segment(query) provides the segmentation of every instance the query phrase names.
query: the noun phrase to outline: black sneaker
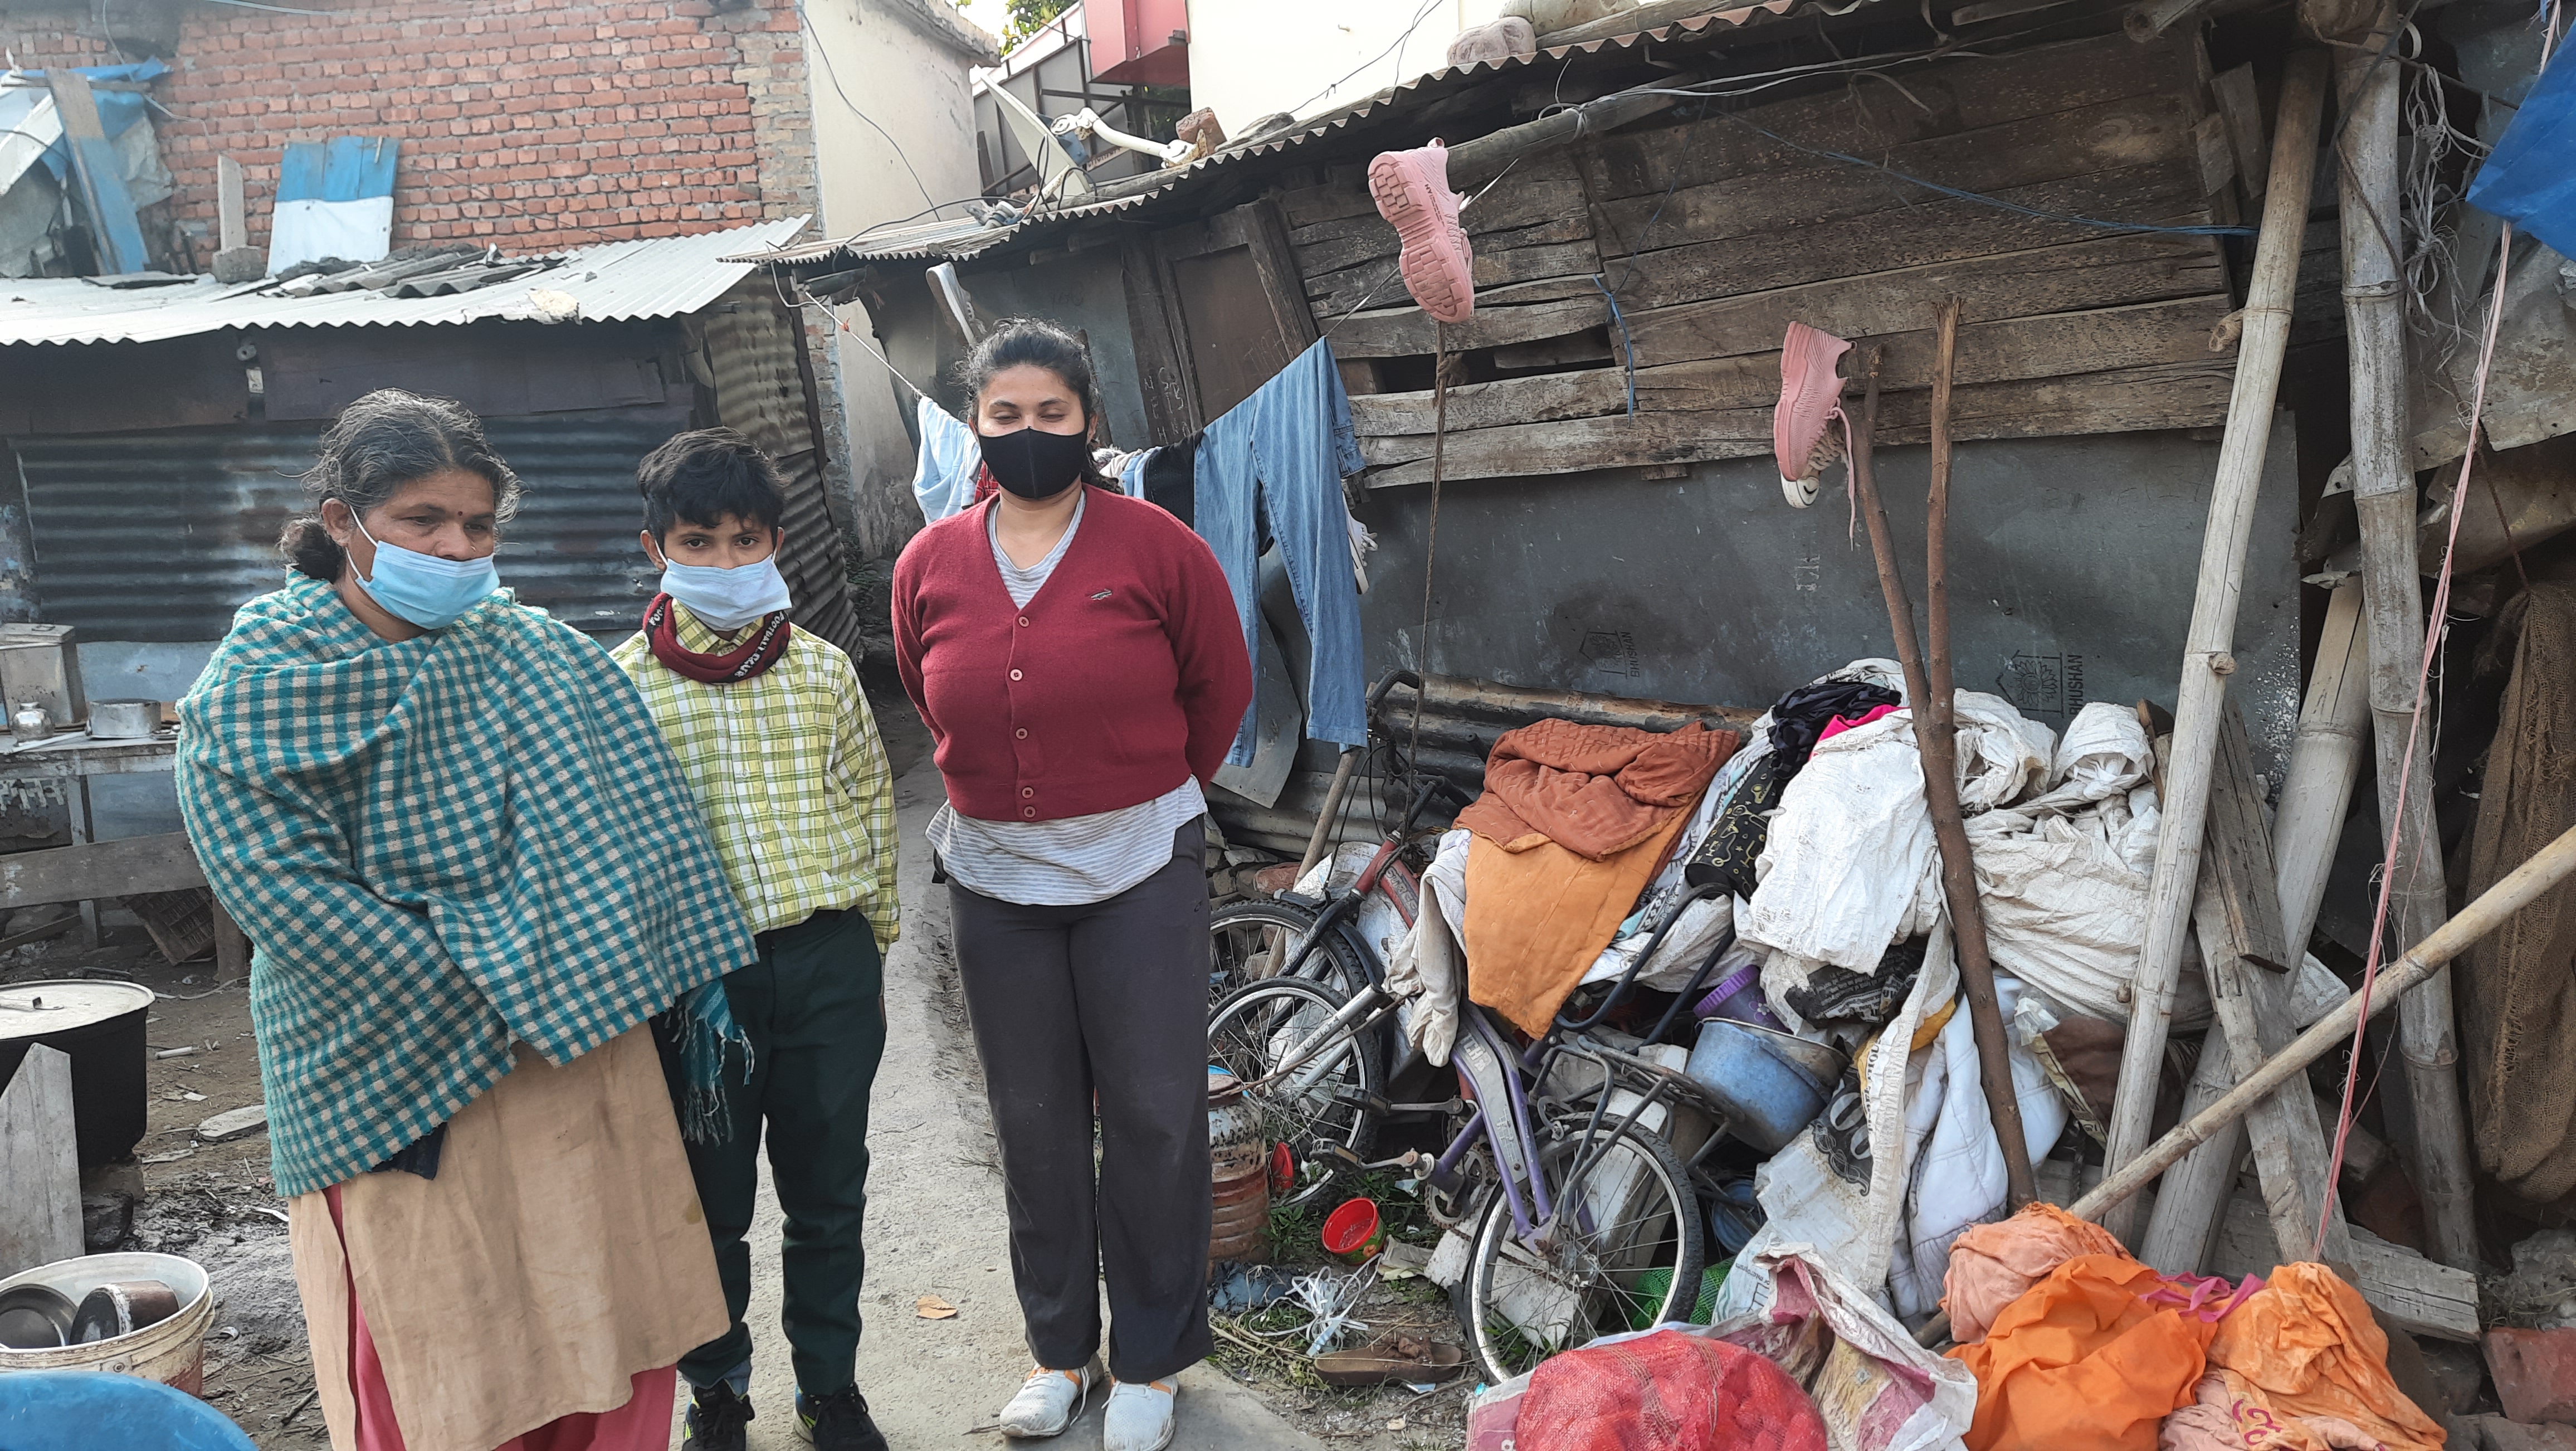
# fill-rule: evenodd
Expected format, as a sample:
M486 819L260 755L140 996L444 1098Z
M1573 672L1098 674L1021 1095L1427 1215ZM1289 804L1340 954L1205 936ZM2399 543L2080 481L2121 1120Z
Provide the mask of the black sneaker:
M756 1417L750 1401L734 1392L729 1384L721 1382L710 1388L693 1390L692 1401L686 1413L682 1451L745 1451L747 1436L745 1426Z
M799 1433L820 1451L887 1451L888 1443L873 1421L866 1400L854 1385L818 1399L799 1391L796 1400Z

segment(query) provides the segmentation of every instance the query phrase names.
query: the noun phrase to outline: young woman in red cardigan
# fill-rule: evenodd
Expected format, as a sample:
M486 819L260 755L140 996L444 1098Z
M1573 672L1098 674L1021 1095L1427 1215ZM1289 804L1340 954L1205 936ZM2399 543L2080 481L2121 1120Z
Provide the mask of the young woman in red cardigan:
M1253 697L1253 676L1229 586L1205 542L1160 507L1126 497L1098 473L1089 447L1097 396L1082 346L1054 325L1014 319L985 339L964 369L992 497L918 534L896 565L893 607L900 674L933 734L949 801L929 830L950 881L956 952L1003 1160L1015 1281L1036 1366L999 1416L1005 1435L1044 1438L1066 1429L1101 1376L1097 1283L1105 1277L1111 1314L1104 1451L1158 1451L1173 1439L1173 1376L1209 1352L1203 1279L1209 1230L1204 1008L1208 950L1201 788L1219 766ZM1095 1181L1092 1137L1095 1095L1101 1148Z

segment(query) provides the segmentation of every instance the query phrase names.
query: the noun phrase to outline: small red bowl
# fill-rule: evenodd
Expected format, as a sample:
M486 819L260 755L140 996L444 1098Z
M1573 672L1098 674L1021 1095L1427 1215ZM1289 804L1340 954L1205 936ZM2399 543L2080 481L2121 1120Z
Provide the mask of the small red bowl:
M1372 1200L1363 1197L1349 1200L1337 1207L1326 1219L1321 1236L1323 1248L1350 1263L1364 1263L1379 1252L1385 1239L1379 1208Z

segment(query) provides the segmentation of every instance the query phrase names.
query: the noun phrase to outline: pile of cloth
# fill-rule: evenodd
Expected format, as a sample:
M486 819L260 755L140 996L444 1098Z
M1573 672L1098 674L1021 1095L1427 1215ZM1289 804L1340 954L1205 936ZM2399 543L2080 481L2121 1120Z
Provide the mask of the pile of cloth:
M2120 1451L2432 1451L2444 1443L2443 1429L2399 1391L2387 1367L2388 1340L2359 1293L2323 1264L2295 1263L2241 1281L2161 1274L2135 1260L2104 1230L2037 1202L2010 1219L1969 1230L1953 1247L1944 1300L1958 1343L1948 1355L1971 1371L1977 1384L1975 1417L1963 1440L1971 1451L2034 1451L2075 1446Z
M1678 992L1719 949L1710 982L1757 978L1768 1015L1790 1032L1837 1047L1851 1065L1811 1128L1759 1169L1754 1190L1766 1223L1747 1250L1808 1244L1903 1316L1930 1314L1958 1234L2001 1215L2007 1181L1959 981L1909 701L1896 662L1862 658L1787 693L1743 735L1695 727L1669 734L1549 721L1505 734L1491 753L1485 793L1443 838L1422 887L1428 905L1390 961L1389 986L1406 995L1405 1029L1433 1063L1446 1062L1462 999L1489 1006L1526 1033L1541 1034L1572 991L1635 969L1644 987ZM2071 1122L2096 1137L2125 1025L2159 824L2151 740L2134 711L2100 702L2082 707L2059 735L1993 694L1956 692L1957 778L2030 1159L2045 1158ZM2185 971L2173 1019L2178 1032L2209 1021L2203 975Z

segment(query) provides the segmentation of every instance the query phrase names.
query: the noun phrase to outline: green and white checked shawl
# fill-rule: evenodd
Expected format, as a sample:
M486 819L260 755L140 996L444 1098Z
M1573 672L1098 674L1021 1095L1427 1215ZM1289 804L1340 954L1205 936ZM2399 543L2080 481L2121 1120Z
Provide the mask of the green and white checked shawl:
M290 1196L348 1180L419 1138L504 1077L518 1040L563 1065L756 957L753 941L682 778L628 677L586 636L497 594L445 629L395 644L369 632L325 584L303 578L246 604L181 709L177 786L190 837L213 888L255 945L250 989L279 1194ZM732 1033L720 985L692 999L693 1029ZM704 1043L690 1066L711 1077Z

